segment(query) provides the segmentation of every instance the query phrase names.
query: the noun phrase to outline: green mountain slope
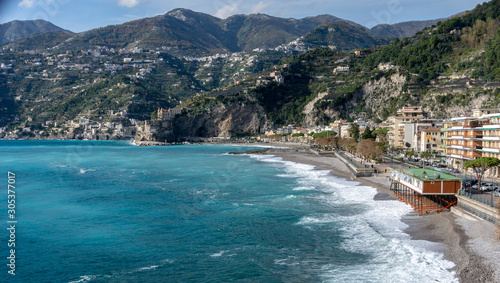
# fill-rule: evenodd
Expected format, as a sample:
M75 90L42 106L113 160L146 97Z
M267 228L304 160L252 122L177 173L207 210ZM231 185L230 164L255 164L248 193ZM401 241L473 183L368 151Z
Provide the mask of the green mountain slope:
M337 22L341 19L328 15L323 15L301 19L289 19L274 17L262 14L242 15L235 15L223 20L203 13L196 12L186 9L175 9L163 15L133 21L122 24L103 27L72 35L52 34L47 38L43 35L37 35L10 43L8 47L24 50L28 50L40 48L55 47L60 50L83 50L99 46L104 46L117 49L136 47L146 49L155 49L162 48L170 50L172 54L198 56L210 54L245 51L251 51L256 48L268 49L288 43L304 35L319 25L331 22ZM343 21L345 33L361 30L361 26L352 22ZM370 46L381 43L373 41ZM354 27L349 30L349 26Z
M276 68L283 72L284 84L271 83L265 86L254 87L250 92L266 112L266 117L276 124L285 125L290 123L311 125L331 122L336 118L354 119L360 117L380 121L395 113L401 107L407 105L420 105L435 117L442 118L468 113L471 109L483 107L491 108L500 107L500 10L500 0L495 0L478 6L473 10L461 16L441 22L435 27L426 28L411 38L397 39L385 46L374 49L365 49L360 56L349 52L332 51L326 48L314 49L284 60ZM328 25L317 28L314 40L324 45L332 43L326 40ZM306 111L307 103L315 103L310 112Z
M500 33L499 28L500 0L495 0L478 6L464 15L441 22L437 26L424 29L411 38L397 39L384 46L361 49L379 43L378 38L371 36L365 28L343 22L324 23L302 38L312 45L336 45L337 51L330 48L315 48L303 53L284 51L237 52L230 54L211 55L214 50L247 50L262 47L264 43L255 38L271 38L273 33L282 32L273 44L277 44L316 21L331 21L328 16L300 20L272 18L264 15L236 16L222 20L210 16L200 17L188 10L175 10L165 15L73 35L54 33L47 42L37 35L16 41L8 45L48 46L53 43L54 48L27 53L7 50L0 54L2 65L0 73L0 97L6 106L0 110L1 126L39 128L42 123L49 121L63 122L85 116L96 121L106 121L119 111L121 119L148 119L158 107L182 106L189 110L183 125L188 125L191 117L200 123L200 129L190 129L189 133L229 133L232 129L216 130L217 125L237 125L223 109L231 109L232 116L244 120L243 116L236 115L240 106L250 111L258 109L258 115L252 115L253 125L240 130L256 132L259 127L294 123L308 125L327 123L337 118L353 119L361 117L378 121L383 120L404 105L421 105L436 117L448 117L465 113L476 107L497 107L500 102L500 48ZM210 56L197 59L172 55L175 46L184 48L193 54L206 54ZM148 43L157 47L136 52L120 53L118 48L146 47ZM218 123L208 123L209 127L203 130L202 121L210 120L211 113L217 113ZM359 52L345 51L342 44L348 40ZM176 45L160 46L175 41ZM189 38L198 34L198 41ZM276 27L265 28L275 22ZM171 28L160 29L171 24ZM137 35L136 41L129 40Z
M415 35L418 32L425 28L436 24L441 21L445 20L447 19L434 19L436 20L418 21L411 21L394 24L381 24L377 25L370 29L371 34L381 37L393 38L398 37L398 38L411 37Z
M305 35L301 40L303 42L308 46L335 46L336 49L341 50L347 50L363 48L369 48L374 46L386 44L390 41L385 38L376 37L370 34L369 30L363 27L355 26L343 21L339 21L334 23L327 23L317 27Z

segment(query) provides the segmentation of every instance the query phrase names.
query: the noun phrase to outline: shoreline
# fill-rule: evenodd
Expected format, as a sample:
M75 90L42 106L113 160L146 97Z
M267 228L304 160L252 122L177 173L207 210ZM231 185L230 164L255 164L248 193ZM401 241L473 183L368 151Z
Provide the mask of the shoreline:
M432 214L421 216L415 213L409 213L400 220L409 226L403 232L408 234L414 241L426 241L439 244L440 248L439 252L443 254L445 259L452 262L456 265L451 269L460 282L500 282L500 243L495 240L495 225L454 207L451 211ZM390 173L381 173L371 177L355 177L343 162L334 157L318 156L301 149L296 148L288 150L281 150L271 149L246 153L253 154L267 154L282 158L283 160L315 166L319 170L329 170L331 175L360 183L359 185L376 188L378 193L374 196L374 201L387 200L397 200L389 189L389 183L387 177Z

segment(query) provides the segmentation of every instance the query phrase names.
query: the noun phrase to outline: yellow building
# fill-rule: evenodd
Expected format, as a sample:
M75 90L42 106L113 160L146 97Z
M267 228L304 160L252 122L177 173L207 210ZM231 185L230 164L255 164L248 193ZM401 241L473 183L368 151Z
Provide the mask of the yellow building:
M445 139L444 134L441 130L441 128L426 128L428 129L423 129L421 132L420 139L421 137L420 146L420 152L424 152L427 151L431 152L435 151L439 152L443 154L445 153L445 149L441 146L445 143Z

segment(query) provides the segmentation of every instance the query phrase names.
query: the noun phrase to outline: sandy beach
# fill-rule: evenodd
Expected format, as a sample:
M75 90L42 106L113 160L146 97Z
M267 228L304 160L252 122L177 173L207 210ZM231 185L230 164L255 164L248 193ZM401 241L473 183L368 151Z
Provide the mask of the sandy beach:
M450 212L420 216L416 213L407 214L402 220L409 226L405 231L415 240L423 240L437 243L447 259L455 263L455 267L451 270L456 271L456 277L462 282L500 282L500 243L497 239L496 226L489 222L481 219L458 208L453 208ZM320 156L298 149L288 150L270 150L265 153L280 157L284 160L312 165L321 170L328 170L334 175L359 182L363 185L374 187L379 191L374 200L396 199L389 189L389 181L385 176L389 176L390 172L378 174L373 177L363 177L357 178L352 175L345 164L336 158Z

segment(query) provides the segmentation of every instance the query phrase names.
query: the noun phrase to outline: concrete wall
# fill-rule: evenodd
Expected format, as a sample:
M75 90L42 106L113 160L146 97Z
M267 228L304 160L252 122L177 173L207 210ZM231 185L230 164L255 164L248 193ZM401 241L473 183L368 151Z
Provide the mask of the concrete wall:
M368 177L373 176L374 172L375 172L375 168L360 168L351 163L351 162L341 155L335 152L335 156L340 159L343 163L347 165L348 169L357 177Z
M483 204L479 202L463 196L457 194L456 196L458 200L457 205L458 207L471 213L479 217L494 223L500 224L500 217L498 214L498 210L488 205Z

